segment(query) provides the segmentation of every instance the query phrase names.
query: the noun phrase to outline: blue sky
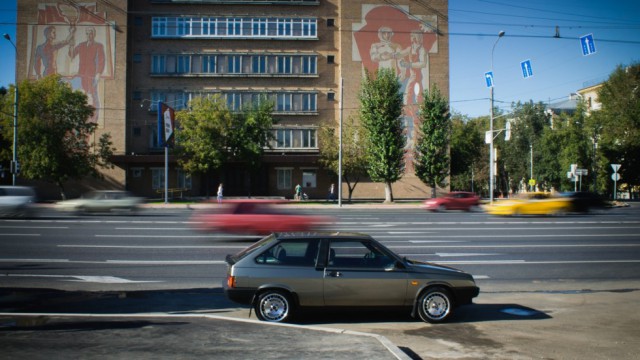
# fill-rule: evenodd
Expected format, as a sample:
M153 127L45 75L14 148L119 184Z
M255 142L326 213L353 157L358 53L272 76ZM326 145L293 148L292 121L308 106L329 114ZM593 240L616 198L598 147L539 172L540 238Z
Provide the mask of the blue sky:
M483 76L491 67L491 50L501 29L505 34L496 45L493 57L494 86L496 105L506 112L510 110L512 101L556 102L564 99L577 90L604 81L619 64L627 65L640 61L640 0L595 1L573 0L537 0L523 1L501 0L450 0L448 17L450 37L450 98L452 110L473 117L490 114L489 92ZM6 87L14 82L15 55L13 47L6 39L0 37L0 86ZM0 34L8 33L15 42L16 0L0 2ZM579 37L593 33L597 53L587 56L582 55ZM520 63L525 60L531 60L533 77L523 79ZM558 26L560 38L554 38Z

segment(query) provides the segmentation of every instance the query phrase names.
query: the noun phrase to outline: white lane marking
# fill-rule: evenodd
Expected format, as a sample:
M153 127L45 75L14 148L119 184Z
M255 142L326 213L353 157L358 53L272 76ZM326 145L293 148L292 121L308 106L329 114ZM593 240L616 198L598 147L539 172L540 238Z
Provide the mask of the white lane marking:
M495 256L502 255L504 254L494 253L435 253L434 255L441 257L461 257L480 256Z
M257 239L263 236L243 236L241 237L237 235L132 235L124 234L120 235L114 234L95 234L94 237L101 238L224 238L239 239L239 238L246 239L253 238Z
M126 245L122 246L118 245L78 245L70 244L64 245L57 245L57 247L66 248L111 248L134 249L243 249L248 246L226 246L222 245L218 246L214 245L210 246L181 246L177 245L173 246L162 246Z
M157 260L159 261L151 260L106 260L106 263L113 264L129 264L152 265L210 265L215 264L217 265L222 264L226 264L226 262L222 260L205 260L201 261L197 260L183 260L167 261Z
M163 281L138 281L130 280L118 277L110 276L95 276L73 275L51 275L29 274L8 274L4 275L0 274L0 276L13 277L35 277L54 278L69 279L63 281L85 282L98 283L113 284L136 283L152 283L165 282Z
M490 277L486 275L472 275L475 281L476 280L481 280L490 279Z
M539 234L525 235L521 234L513 235L440 235L418 236L416 237L427 237L450 238L560 238L583 237L604 237L602 236L611 237L640 237L640 233L633 234L605 234L607 235L599 234L546 234L548 235ZM420 240L411 240L408 242L417 243L423 242ZM392 237L398 237L396 236L384 236L385 238Z
M40 226L28 225L26 224L21 226L15 225L12 226L0 225L0 229L50 229L69 229L69 227L67 226Z
M102 264L125 265L139 264L140 265L217 265L226 264L226 262L222 260L160 260L151 261L145 260L104 260L100 261L57 259L0 259L0 263L57 263L80 264Z
M25 234L7 233L0 233L0 236L12 236L10 237L19 236L33 236L38 237L36 236L41 236L41 234Z
M412 245L388 245L389 248L396 249L404 248L407 249L416 249L427 248L431 249L436 248L488 248L492 249L515 248L578 248L601 247L638 247L640 244L524 244L520 245L430 245L426 246Z
M175 231L192 231L193 229L189 227L176 228L172 228L144 227L116 227L115 230L140 230L145 231L149 230L168 231L168 230Z
M615 264L636 263L640 263L640 259L638 260L584 260L566 261L562 260L554 261L537 261L515 260L489 260L485 261L481 260L475 261L471 260L451 261L438 261L437 264L448 265L512 265L516 264L521 265L541 265L558 264L562 265L581 264Z

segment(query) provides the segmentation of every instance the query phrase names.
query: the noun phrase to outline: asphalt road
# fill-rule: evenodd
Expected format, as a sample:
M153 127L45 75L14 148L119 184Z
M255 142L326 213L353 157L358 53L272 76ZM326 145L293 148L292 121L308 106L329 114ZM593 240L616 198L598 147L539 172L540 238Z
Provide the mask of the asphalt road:
M554 217L497 218L481 213L429 213L409 208L366 208L325 206L295 210L332 215L337 218L330 228L369 233L397 252L411 258L455 266L473 274L482 289L474 305L460 309L450 324L434 326L415 321L402 314L364 314L310 315L303 324L383 335L415 359L446 358L603 358L631 359L640 349L635 343L640 334L640 218L640 203L628 208L619 208L597 214ZM37 219L0 221L0 305L4 311L15 313L35 313L125 314L128 319L143 314L220 314L236 319L247 319L248 310L225 301L218 287L225 274L224 256L247 246L254 239L196 232L190 220L193 209L147 209L137 216L113 215L69 216L46 211ZM4 336L13 331L0 332L0 345Z

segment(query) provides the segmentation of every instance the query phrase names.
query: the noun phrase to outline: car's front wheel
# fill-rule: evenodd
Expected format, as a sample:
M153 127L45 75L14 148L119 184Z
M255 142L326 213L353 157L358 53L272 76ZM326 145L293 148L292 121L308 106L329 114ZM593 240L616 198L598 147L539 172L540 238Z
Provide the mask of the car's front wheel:
M431 323L440 323L445 321L451 314L453 306L453 301L449 291L441 287L436 287L427 290L419 297L418 304L418 314L423 321Z
M292 306L291 297L285 292L278 290L267 290L259 295L258 300L254 306L257 317L261 320L271 322L285 322L291 319L293 311Z

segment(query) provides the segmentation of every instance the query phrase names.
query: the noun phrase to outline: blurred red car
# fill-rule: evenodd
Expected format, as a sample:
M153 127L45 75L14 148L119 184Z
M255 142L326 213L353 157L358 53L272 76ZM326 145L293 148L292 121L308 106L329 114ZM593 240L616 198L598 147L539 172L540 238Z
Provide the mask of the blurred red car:
M477 209L480 204L480 197L474 193L470 192L451 192L449 193L437 198L428 199L424 202L422 207L428 210L433 211L458 210L471 211Z
M233 234L240 234L263 235L275 232L292 232L316 230L325 225L335 220L329 217L296 214L293 209L285 209L274 205L283 203L287 201L259 200L229 200L217 205L214 209L197 213L192 217L192 221L199 230L221 232Z

